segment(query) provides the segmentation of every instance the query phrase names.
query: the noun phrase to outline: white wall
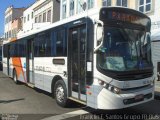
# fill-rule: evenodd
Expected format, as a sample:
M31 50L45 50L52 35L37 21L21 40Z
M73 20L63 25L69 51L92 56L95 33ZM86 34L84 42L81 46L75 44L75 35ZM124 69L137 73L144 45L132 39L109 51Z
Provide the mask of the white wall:
M29 31L33 29L34 18L32 18L33 6L30 7L23 12L23 32L25 32ZM24 24L24 16L26 18L26 22ZM28 19L28 14L29 16L29 22Z
M154 30L159 29L160 29L160 2L159 0L153 0L155 1L155 5L153 2L154 6L153 4L154 8L153 13L150 15L148 16L151 18L152 26L151 32L154 32ZM159 23L157 23L158 21ZM153 23L154 23L154 24L153 25Z
M160 21L160 1L159 0L155 0L155 4L154 11L153 15L149 15L152 21L152 22L159 21Z

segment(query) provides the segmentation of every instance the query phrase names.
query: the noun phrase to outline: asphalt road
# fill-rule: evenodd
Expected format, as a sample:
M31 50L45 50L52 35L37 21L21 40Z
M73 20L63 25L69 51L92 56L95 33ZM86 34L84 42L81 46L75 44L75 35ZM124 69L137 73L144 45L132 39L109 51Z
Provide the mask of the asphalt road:
M13 120L42 120L40 119L49 120L56 120L60 119L75 120L82 119L80 120L89 119L95 120L108 119L108 120L113 119L117 120L120 119L126 119L137 120L135 119L142 120L140 119L149 120L156 120L160 119L160 99L154 100L150 102L140 105L125 109L109 111L95 110L76 103L72 103L70 108L62 108L57 105L55 101L50 95L51 94L42 91L33 89L23 84L16 85L13 81L13 80L9 78L1 72L0 73L0 109L1 119L4 120L7 118L13 118ZM11 119L6 119L9 120Z
M1 72L0 73L0 113L3 115L7 114L5 113L18 114L25 114L25 116L33 116L39 118L38 115L41 118L48 116L56 115L65 113L69 112L74 111L84 106L77 104L73 105L72 108L62 108L57 105L55 101L50 95L51 94L36 89L36 90L29 87L23 84L18 84L17 86L11 78L9 78Z

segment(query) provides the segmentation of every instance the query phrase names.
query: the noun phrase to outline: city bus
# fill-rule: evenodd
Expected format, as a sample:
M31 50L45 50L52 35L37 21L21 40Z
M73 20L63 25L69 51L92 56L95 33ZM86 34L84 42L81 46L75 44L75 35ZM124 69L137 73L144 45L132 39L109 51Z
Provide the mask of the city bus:
M65 107L69 105L70 100L75 101L95 109L119 109L133 106L153 100L154 96L154 83L153 66L151 58L151 37L150 33L151 21L149 17L142 13L128 8L116 7L102 7L102 8L91 11L62 20L45 27L31 31L18 37L16 41L8 42L3 45L3 72L12 78L16 83L21 82L25 83L34 87L51 93L58 105Z

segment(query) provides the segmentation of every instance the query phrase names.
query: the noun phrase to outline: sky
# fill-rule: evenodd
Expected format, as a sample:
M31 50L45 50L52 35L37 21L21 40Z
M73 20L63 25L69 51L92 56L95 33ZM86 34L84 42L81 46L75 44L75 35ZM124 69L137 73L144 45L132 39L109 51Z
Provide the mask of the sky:
M25 7L29 6L30 5L36 1L37 0L0 0L0 37L3 35L4 31L4 15L5 11L7 8L8 7L12 5L16 8Z

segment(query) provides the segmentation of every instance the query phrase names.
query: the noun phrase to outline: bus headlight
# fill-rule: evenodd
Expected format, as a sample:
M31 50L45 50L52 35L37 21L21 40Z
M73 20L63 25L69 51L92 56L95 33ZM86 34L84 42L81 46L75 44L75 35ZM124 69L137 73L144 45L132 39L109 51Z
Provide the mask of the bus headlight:
M116 94L120 94L121 90L121 89L107 83L101 80L98 80L99 85L100 85L110 91Z
M114 87L114 91L113 92L117 94L120 94L121 91L122 90L116 87Z
M99 85L103 86L104 88L106 85L106 83L104 81L100 80L98 80Z

